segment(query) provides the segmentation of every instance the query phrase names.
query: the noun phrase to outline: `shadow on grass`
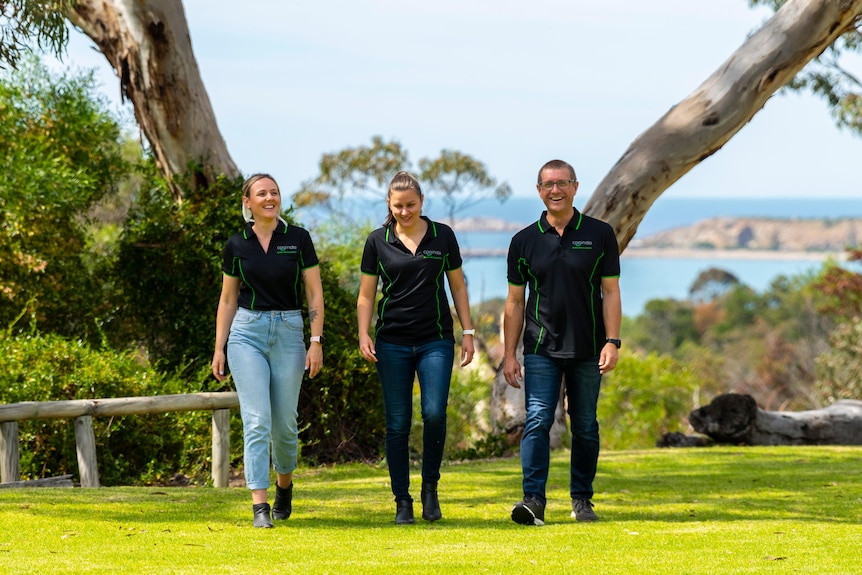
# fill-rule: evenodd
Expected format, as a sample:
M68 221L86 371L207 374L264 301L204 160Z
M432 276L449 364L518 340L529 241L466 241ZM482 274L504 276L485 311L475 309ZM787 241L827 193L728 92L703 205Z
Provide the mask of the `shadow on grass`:
M611 452L601 454L594 501L602 523L651 521L677 523L773 521L777 520L858 523L862 484L847 478L857 476L862 458L862 448L705 448L675 451ZM297 470L293 516L274 530L388 529L523 528L509 521L510 508L521 496L521 469L518 457L444 465L438 490L445 519L432 523L422 521L419 497L419 467L411 469L417 526L395 526L395 505L389 488L388 473L384 466L356 464ZM251 527L251 498L246 488L171 487L126 487L95 489L33 489L5 490L6 519L25 525L28 517L39 517L60 523L80 521L82 517L129 526L143 526L155 530L187 529L190 523L215 531ZM552 457L547 493L549 520L555 523L569 522L568 452L556 452Z

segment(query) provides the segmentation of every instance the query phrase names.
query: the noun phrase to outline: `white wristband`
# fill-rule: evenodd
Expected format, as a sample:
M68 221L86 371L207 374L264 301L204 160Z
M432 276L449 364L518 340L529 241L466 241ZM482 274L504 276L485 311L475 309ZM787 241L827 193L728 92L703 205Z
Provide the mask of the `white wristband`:
M475 335L475 329L466 329L468 330L463 330L462 333L464 335L471 335L471 336Z

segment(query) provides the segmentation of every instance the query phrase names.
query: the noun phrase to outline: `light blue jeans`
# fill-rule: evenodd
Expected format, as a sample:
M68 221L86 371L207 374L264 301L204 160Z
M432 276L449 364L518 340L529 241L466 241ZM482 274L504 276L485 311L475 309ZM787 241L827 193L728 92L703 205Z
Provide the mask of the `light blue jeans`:
M297 466L298 443L297 406L305 367L304 322L300 311L253 311L239 307L232 322L228 343L228 364L237 389L244 434L244 470L247 487L252 490L269 488L270 482L270 443L272 446L272 466L280 474L291 473Z

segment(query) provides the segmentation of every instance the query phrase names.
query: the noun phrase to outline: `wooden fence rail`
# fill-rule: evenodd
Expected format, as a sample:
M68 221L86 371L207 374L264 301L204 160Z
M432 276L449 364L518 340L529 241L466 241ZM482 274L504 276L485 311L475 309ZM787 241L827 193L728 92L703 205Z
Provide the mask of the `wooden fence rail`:
M212 410L212 474L214 487L227 487L229 475L229 429L230 409L240 406L236 392L211 392L160 396L36 402L27 402L0 405L0 483L14 483L20 480L20 461L18 431L18 421L37 419L74 419L77 455L81 487L99 487L95 440L92 423L94 417L206 410Z

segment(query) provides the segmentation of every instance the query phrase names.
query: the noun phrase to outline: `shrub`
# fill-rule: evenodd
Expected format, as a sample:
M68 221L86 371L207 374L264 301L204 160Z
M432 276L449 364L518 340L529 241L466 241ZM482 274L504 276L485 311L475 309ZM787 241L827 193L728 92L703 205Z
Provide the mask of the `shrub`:
M697 381L687 367L669 357L652 354L642 358L635 355L626 354L614 370L603 378L601 397L598 403L598 419L601 425L601 442L605 449L625 449L654 447L657 439L666 433L676 431L685 431L687 417L693 406L693 398L698 388Z
M180 394L189 384L177 377L161 374L141 363L133 352L97 351L82 341L73 341L54 335L12 335L0 332L0 357L4 357L4 369L0 371L0 400L4 403ZM106 486L162 480L182 470L192 474L201 473L208 467L211 439L209 411L93 418L100 482ZM77 475L74 423L67 420L43 419L19 422L20 470L23 478L28 479L65 474Z

